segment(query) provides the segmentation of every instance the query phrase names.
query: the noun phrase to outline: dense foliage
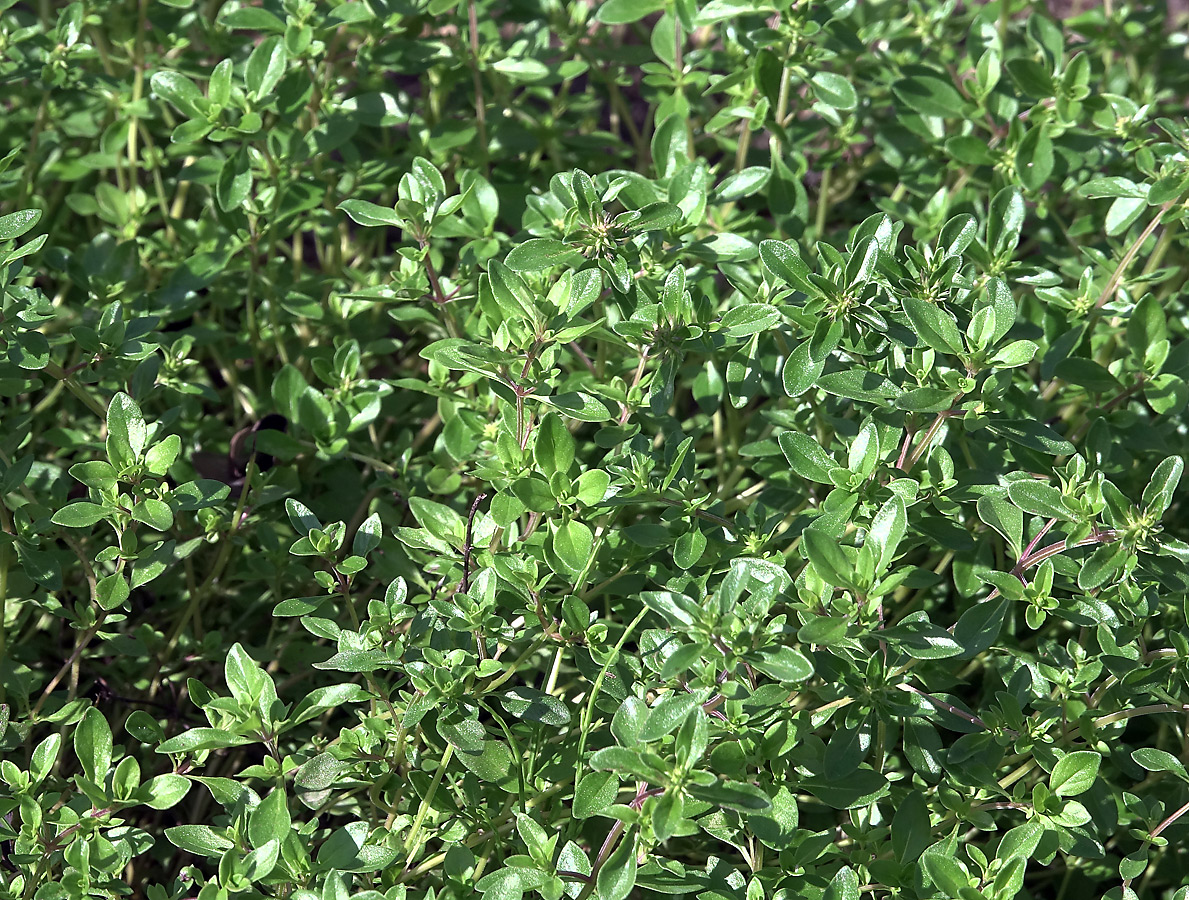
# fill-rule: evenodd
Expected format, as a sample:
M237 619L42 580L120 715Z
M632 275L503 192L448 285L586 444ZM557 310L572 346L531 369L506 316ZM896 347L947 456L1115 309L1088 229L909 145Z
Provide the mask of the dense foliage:
M313 0L20 3L0 1L0 395L0 898L411 900L685 896L708 900L1188 897L1189 779L1189 527L1181 480L1189 420L1187 41L1158 10L1108 3L1059 22L1036 3L701 0Z

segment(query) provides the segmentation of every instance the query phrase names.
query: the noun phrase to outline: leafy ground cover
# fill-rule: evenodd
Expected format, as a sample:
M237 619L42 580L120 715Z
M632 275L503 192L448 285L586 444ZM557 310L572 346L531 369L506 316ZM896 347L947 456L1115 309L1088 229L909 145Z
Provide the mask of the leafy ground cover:
M0 897L341 900L694 897L700 900L1185 898L1189 741L1189 532L1181 483L1189 418L1187 39L1160 7L1078 4L1060 21L1038 4L752 0L413 0L0 3L0 342Z

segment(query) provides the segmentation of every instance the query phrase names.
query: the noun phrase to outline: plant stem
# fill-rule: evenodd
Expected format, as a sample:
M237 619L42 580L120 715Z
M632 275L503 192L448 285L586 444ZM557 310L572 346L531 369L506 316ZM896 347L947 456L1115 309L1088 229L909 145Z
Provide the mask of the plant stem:
M1094 309L1098 310L1111 300L1130 264L1146 240L1154 231L1159 224L1162 217L1173 205L1177 201L1171 200L1161 206L1156 214L1141 233L1124 254L1094 305ZM1087 319L1087 329L1092 320Z
M476 0L468 0L468 25L472 70L479 157L484 177L490 176L490 168L485 111L485 101L480 70L480 60L478 26Z
M408 854L404 868L407 871L411 865L416 852L416 840L431 806L433 798L444 775L447 766L453 754L453 745L447 743L428 791L421 803L412 827L405 841L405 848Z
M595 702L601 690L602 684L610 668L618 659L620 652L630 636L649 611L647 606L640 611L626 628L601 669L593 684L581 719L579 743L575 766L574 785L578 785L585 762L584 756L587 739L591 731L591 722L593 718ZM573 826L570 830L572 836Z

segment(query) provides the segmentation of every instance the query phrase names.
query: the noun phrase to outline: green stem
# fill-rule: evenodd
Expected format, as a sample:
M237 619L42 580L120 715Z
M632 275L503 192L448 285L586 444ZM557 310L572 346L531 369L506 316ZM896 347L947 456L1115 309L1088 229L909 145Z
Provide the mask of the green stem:
M163 654L158 659L157 670L151 684L149 698L154 699L160 685L161 669L166 658L171 657L184 631L201 604L218 580L229 561L234 544L234 539L244 515L246 504L256 472L255 455L249 459L245 475L244 484L228 531L221 544L218 554L212 567L207 576L191 596L185 610L172 631Z
M1112 298L1120 283L1126 271L1144 243L1158 226L1162 217L1173 205L1177 201L1171 200L1161 206L1158 212L1128 249L1118 264L1096 302L1094 309L1099 310Z
M580 735L575 767L574 784L576 789L585 763L584 755L587 739L590 734L595 702L601 690L602 683L610 667L616 662L625 643L649 611L645 606L636 616L627 627L604 664L591 688L590 695L583 713L579 731ZM572 821L570 831L575 828Z
M100 401L89 393L73 376L69 374L57 363L50 361L44 368L44 372L51 377L63 383L65 387L98 416L106 421L107 409Z
M828 168L822 175L815 219L815 240L824 240L824 231L829 209L829 198L832 170Z
M449 761L453 754L453 745L448 743L446 747L427 793L421 803L413 825L405 842L405 847L408 853L404 869L408 870L411 865L416 852L416 841L437 789L442 779Z
M485 115L485 101L480 70L480 62L477 9L475 0L468 0L468 25L471 56L477 130L479 158L484 176L489 176L490 172L489 166L487 130Z
M8 578L9 568L12 563L11 549L7 538L0 548L0 660L7 660L7 608ZM15 539L15 530L10 512L4 502L0 499L0 530L10 538ZM0 680L0 702L7 700L5 684Z

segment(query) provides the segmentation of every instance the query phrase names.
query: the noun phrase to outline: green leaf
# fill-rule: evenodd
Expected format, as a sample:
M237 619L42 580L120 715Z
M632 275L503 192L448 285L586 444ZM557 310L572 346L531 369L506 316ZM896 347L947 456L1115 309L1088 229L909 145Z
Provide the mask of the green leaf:
M751 784L737 781L720 780L709 785L693 784L689 786L689 793L698 799L714 805L743 812L769 809L772 803L763 791Z
M584 570L594 549L594 541L593 534L588 526L579 521L571 519L556 526L552 538L552 548L568 574L577 575Z
M698 695L689 693L669 694L661 698L648 714L637 735L638 740L645 742L656 741L677 729L681 724L700 703Z
M295 784L300 788L311 791L320 791L330 787L338 782L350 768L349 765L337 759L328 753L323 752L304 763L298 770L295 777Z
M159 531L167 531L173 526L174 520L173 512L169 505L162 501L154 498L149 498L134 504L131 512L133 519Z
M1170 507L1184 470L1184 460L1178 456L1171 456L1166 458L1158 465L1144 489L1141 504L1146 515L1157 517L1162 516Z
M671 203L659 201L647 205L637 210L630 210L616 217L615 224L626 227L634 233L663 230L680 223L682 216L680 208Z
M801 781L801 787L834 809L850 809L868 805L888 793L889 787L885 777L866 766L862 766L843 781L836 781L817 776Z
M268 99L284 73L287 61L287 56L283 39L278 36L266 39L258 44L250 55L245 65L245 85L257 100Z
M580 819L590 818L603 812L615 802L619 787L619 781L613 772L587 772L580 780L574 794L572 812L575 818Z
M960 655L963 651L962 647L947 630L927 621L915 620L905 620L900 623L878 632L881 638L899 647L912 658L932 660L947 658Z
M818 72L811 78L811 82L815 96L821 102L836 109L849 110L855 109L858 104L858 97L854 88L846 78L841 75L830 72Z
M248 835L250 847L259 848L271 839L283 843L291 829L291 820L284 787L280 786L271 791L250 814L248 822Z
M963 647L962 658L972 658L989 649L998 638L1002 628L1008 607L1006 598L995 601L978 603L967 610L959 617L954 629L954 638Z
M1130 556L1135 556L1127 546L1118 542L1099 546L1084 562L1077 576L1078 587L1084 591L1094 591L1103 585L1111 576L1122 568Z
M346 212L351 219L359 225L368 226L387 226L404 228L405 224L393 209L379 206L370 202L352 199L343 201L337 208Z
M246 151L242 149L227 159L221 168L216 188L216 197L220 208L226 213L243 206L251 192L252 184L252 176Z
M1074 446L1062 437L1050 427L1040 422L1024 420L990 419L988 423L988 430L993 434L1001 436L1014 443L1054 456L1068 455L1075 452Z
M674 544L673 553L674 562L681 569L688 570L698 563L705 551L707 544L707 537L695 526L680 536Z
M875 372L857 367L844 371L829 373L818 379L818 386L827 393L853 400L878 403L889 400L894 400L901 392L899 388L885 377Z
M801 258L798 248L790 242L768 240L760 242L759 253L763 264L775 275L784 281L787 285L810 295L816 295L817 291L809 279L810 271L809 267Z
M907 531L908 523L906 511L903 500L898 496L894 496L882 506L873 519L866 541L877 551L876 566L876 574L881 573L889 566L897 548Z
M1029 129L1016 150L1016 168L1022 184L1029 190L1034 191L1039 190L1048 179L1054 167L1054 152L1053 143L1044 124L1038 124Z
M313 663L315 669L353 673L367 673L377 671L395 669L401 667L401 662L391 656L385 650L376 649L372 650L341 650L325 661Z
M896 82L892 87L894 95L909 109L922 115L946 118L964 118L966 108L963 99L948 76L922 67L912 67L918 73Z
M938 250L943 258L960 256L973 241L977 235L977 221L973 215L966 213L952 217L942 228L937 243Z
M848 866L843 866L834 875L822 896L822 900L860 900L860 887L858 877L854 871Z
M352 553L359 556L365 556L381 544L383 533L383 527L379 513L372 513L360 526L352 540Z
M381 844L367 842L373 828L366 822L360 821L351 823L332 832L318 850L317 861L320 868L353 873L375 872L390 866L400 854L400 850Z
M788 646L765 649L749 659L753 667L763 674L777 681L787 683L798 683L805 682L813 676L814 671L811 661L794 648Z
M940 412L948 410L953 406L958 396L955 390L941 388L923 387L906 391L895 398L895 408L912 412Z
M512 82L528 83L542 80L549 76L549 68L543 63L538 60L527 57L516 58L508 57L497 61L491 65L492 69L499 72L509 78Z
M14 240L29 231L40 220L42 213L37 209L26 209L17 211L0 217L0 241Z
M774 307L764 304L746 304L729 309L721 319L723 330L729 337L737 339L768 331L781 321L780 312Z
M100 606L106 610L112 610L122 605L130 595L130 586L127 579L120 573L116 572L100 579L96 586L96 598ZM140 570L138 566L138 574Z
M813 438L798 432L786 431L779 434L777 440L781 450L794 473L803 478L823 484L831 484L829 471L839 466L820 446Z
M1129 179L1119 176L1104 176L1091 179L1082 185L1078 190L1081 195L1092 199L1105 198L1116 198L1120 197L1146 200L1149 189L1147 185L1138 185Z
M545 883L546 877L545 873L539 869L522 866L506 866L484 876L474 885L478 891L482 892L487 900L518 900L523 896L523 892L537 889Z
M523 280L510 268L497 260L492 260L489 264L489 282L496 301L505 317L514 319L522 317L534 322L539 315L530 293Z
M702 619L702 609L691 600L683 595L674 592L664 591L643 591L640 596L645 605L662 616L675 628L686 629Z
M987 243L994 257L1003 257L1015 248L1022 230L1026 212L1022 195L1018 189L1008 186L999 191L992 199L987 212Z
M1093 751L1076 751L1064 755L1055 765L1049 780L1049 787L1058 797L1069 797L1078 795L1090 789L1097 777L1101 761L1100 755Z
M1119 198L1114 201L1109 209L1105 218L1105 231L1108 236L1115 236L1124 232L1147 210L1148 206L1145 200L1125 198Z
M1033 59L1021 57L1008 60L1005 67L1012 79L1024 94L1037 98L1045 98L1053 96L1054 88L1052 78L1042 65Z
M100 785L104 783L111 764L113 746L111 730L103 714L94 707L89 707L74 730L74 750L88 780Z
M766 810L748 811L747 822L749 829L763 844L778 850L786 849L792 844L799 824L799 811L797 800L786 787L781 786L771 798L771 806Z
M829 535L815 528L807 528L802 535L803 545L807 556L818 575L830 584L839 587L851 587L854 583L854 566L835 539Z
M875 273L880 251L878 237L871 236L862 238L853 250L847 263L844 275L844 280L847 286L853 290L870 282Z
M1166 751L1148 747L1143 747L1132 751L1131 756L1136 763L1145 769L1152 772L1171 772L1184 781L1189 782L1189 773L1187 773L1184 765L1177 757Z
M726 202L733 202L753 195L762 190L767 183L771 175L771 169L764 166L752 166L733 173L718 186L716 193L719 200Z
M606 401L582 392L573 391L549 396L534 396L563 415L579 421L590 422L603 422L613 418L615 414L609 408Z
M244 6L230 11L223 10L218 17L218 23L224 27L232 29L239 29L283 34L285 30L285 23L279 17L264 9L257 7Z
M996 367L1007 368L1013 368L1028 364L1033 360L1039 348L1037 344L1029 340L1017 340L1000 348L991 359L991 364Z
M571 717L569 709L563 701L553 696L526 686L518 686L508 690L500 698L501 705L512 715L517 718L557 727L569 724Z
M630 24L664 8L666 0L607 0L599 6L595 17L597 21L607 25Z
M605 498L610 481L608 473L600 469L590 469L580 475L575 485L575 492L578 499L582 504L589 506L597 505Z
M493 783L505 789L514 788L517 781L515 760L509 748L503 741L485 740L481 742L482 750L470 751L458 745L456 734L442 734L456 748L458 761L481 781Z
M150 85L154 93L173 106L184 115L193 119L203 116L207 101L195 83L180 73L172 71L161 71L153 74L150 79Z
M207 825L192 824L165 828L165 836L170 842L181 849L200 856L219 857L225 851L233 846L233 842Z
M1045 832L1044 825L1037 819L1032 819L1009 830L1004 836L996 852L996 859L1003 860L1015 858L1029 859L1035 851Z
M128 717L125 724L125 729L133 738L144 743L158 743L165 738L161 727L155 719L143 710L135 710Z
M409 508L419 525L435 537L446 542L456 541L460 546L466 531L465 521L460 514L448 506L420 497L412 497L409 501Z
M938 851L931 849L922 855L921 860L924 870L932 884L946 896L957 898L970 888L970 879L963 867L958 861Z
M114 508L85 501L77 501L55 512L51 519L53 523L67 527L76 528L88 527L109 516L114 514Z
M952 317L937 305L911 297L905 296L902 301L903 308L913 326L913 330L928 346L941 353L960 354L964 352L964 344L956 323Z
M676 834L682 822L683 803L680 791L669 789L659 797L652 808L651 825L657 840L663 843Z
M845 638L848 628L848 622L845 618L834 616L813 616L806 621L797 632L797 640L804 644L825 646L838 643Z
M568 245L558 240L542 238L533 238L519 244L508 253L505 259L506 266L514 271L539 271L563 264L569 259L578 258L578 254Z
M572 465L575 454L575 442L572 435L558 415L550 413L543 417L538 428L534 448L534 456L541 470L547 477L557 473L566 474Z
M155 810L162 810L169 809L177 805L188 793L192 782L182 774L166 773L153 778L148 782L141 785L136 794L136 799L140 802Z
M1138 358L1144 358L1150 347L1160 341L1166 340L1168 335L1166 316L1160 302L1155 295L1148 293L1136 305L1128 319L1126 333L1128 349Z
M913 863L933 843L929 807L920 791L912 790L906 798L898 803L891 824L891 842L896 861L902 864Z
M812 388L823 372L828 353L818 354L815 358L812 341L803 341L792 349L782 369L782 385L786 394L790 397L799 397Z
M145 456L145 465L152 474L159 476L165 476L174 463L181 451L181 441L178 435L169 435L163 440L156 443L147 449ZM108 466L107 463L99 462L94 465ZM111 474L115 474L113 469Z
M252 738L238 735L223 729L207 727L195 727L163 742L157 747L157 752L163 754L173 754L194 753L206 750L240 746L254 742Z
M110 462L118 470L128 466L139 460L147 442L147 427L139 405L127 394L120 392L115 395L108 407L107 416L108 435L107 440L107 451Z
M637 869L637 833L632 830L623 835L615 849L599 869L596 880L598 900L625 900L631 893L636 881Z
M1075 517L1063 503L1060 491L1047 484L1031 479L1020 479L1010 483L1008 487L1008 496L1014 504L1025 511L1035 515L1063 520L1073 520Z

